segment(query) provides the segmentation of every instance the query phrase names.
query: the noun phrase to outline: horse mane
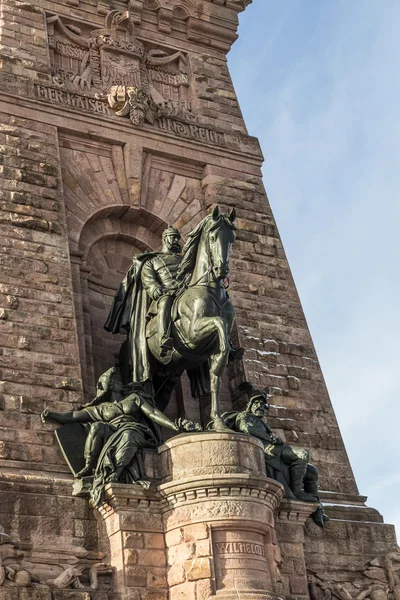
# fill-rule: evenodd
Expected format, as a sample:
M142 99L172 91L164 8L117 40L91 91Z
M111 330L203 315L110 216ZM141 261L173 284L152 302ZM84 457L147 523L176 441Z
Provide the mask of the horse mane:
M205 225L209 218L208 216L202 220L189 235L187 240L183 247L182 252L182 259L177 275L178 279L182 278L186 275L194 270L199 242Z
M197 255L198 246L203 232L207 224L213 219L213 223L208 231L212 231L221 225L221 221L224 221L227 226L233 230L236 230L235 226L227 216L221 213L216 221L211 215L206 216L195 228L189 235L187 240L183 247L182 252L183 257L177 274L178 279L182 279L187 275L192 273L195 266Z

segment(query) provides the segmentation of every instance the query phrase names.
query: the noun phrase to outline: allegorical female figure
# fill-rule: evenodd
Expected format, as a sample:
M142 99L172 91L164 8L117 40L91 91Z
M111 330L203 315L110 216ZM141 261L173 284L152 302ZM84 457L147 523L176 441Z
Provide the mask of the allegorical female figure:
M76 478L93 477L90 493L93 504L98 507L102 502L104 485L110 482L137 483L148 489L150 482L145 479L142 450L148 448L155 448L162 443L159 425L177 431L194 431L202 428L186 420L179 420L174 423L154 406L152 397L135 384L122 388L123 399L115 401L107 401L120 394L121 384L113 373L106 380L106 388L103 394L80 410L63 413L52 412L47 409L41 414L43 422L52 421L60 424L75 423L83 423L88 431L84 451L85 466L76 474Z

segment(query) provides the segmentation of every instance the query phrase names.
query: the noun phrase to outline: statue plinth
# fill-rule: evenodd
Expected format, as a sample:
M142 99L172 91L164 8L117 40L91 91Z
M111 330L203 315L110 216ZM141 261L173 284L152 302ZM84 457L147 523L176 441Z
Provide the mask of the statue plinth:
M138 486L115 484L107 486L105 492L106 502L101 509L111 547L111 559L116 569L118 591L125 597L131 597L151 585L158 598L196 598L229 600L240 597L244 600L275 598L277 587L276 538L274 528L274 511L283 496L283 488L279 483L266 477L262 444L256 440L240 434L210 433L176 436L159 448L159 485L147 491Z
M196 572L202 572L203 586L209 581L210 592L217 592L217 597L226 598L235 597L248 598L256 592L258 598L266 598L265 592L275 593L276 585L273 545L274 510L284 493L280 484L266 477L263 448L259 441L240 434L210 432L188 436L178 436L171 439L159 449L163 478L159 487L160 493L166 502L163 515L170 569L168 576L171 598L189 585L195 590ZM177 570L186 574L186 581L175 580ZM192 557L187 559L187 546L191 547Z

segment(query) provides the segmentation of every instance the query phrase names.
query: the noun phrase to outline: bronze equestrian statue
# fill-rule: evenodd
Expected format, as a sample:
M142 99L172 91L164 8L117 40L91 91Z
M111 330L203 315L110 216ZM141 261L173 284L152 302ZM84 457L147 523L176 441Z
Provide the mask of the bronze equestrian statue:
M225 431L227 427L221 418L219 402L222 375L229 359L242 357L243 351L233 349L229 338L235 319L235 312L228 295L225 283L229 273L229 259L235 236L235 209L228 215L222 214L217 205L209 216L203 219L190 234L180 257L179 252L179 232L170 226L164 233L162 251L145 253L135 257L132 265L117 292L105 328L110 332L127 334L127 343L122 345L120 359L127 382L151 384L149 392L154 394L156 404L161 410L165 409L177 378L186 370L191 382L192 395L196 398L211 391L211 416L214 430Z

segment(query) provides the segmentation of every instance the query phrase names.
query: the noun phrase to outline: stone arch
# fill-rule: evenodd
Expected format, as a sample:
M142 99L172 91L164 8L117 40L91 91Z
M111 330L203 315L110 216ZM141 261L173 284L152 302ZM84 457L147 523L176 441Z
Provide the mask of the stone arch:
M75 304L78 324L80 349L85 395L89 397L93 396L96 381L100 374L114 364L119 348L125 337L108 333L103 328L117 288L129 267L135 254L158 249L161 244L161 233L165 226L164 222L145 211L124 206L114 206L102 208L89 218L80 231L76 252L72 254L72 262L74 269Z
M195 8L192 3L187 0L183 3L182 0L177 0L174 2L172 2L172 9L174 17L175 18L183 20L187 20L190 16L191 17L195 16Z
M116 236L135 239L139 245L146 249L156 250L160 246L162 230L166 227L166 222L154 215L142 209L123 206L110 205L102 208L92 215L90 217L81 229L78 241L78 251L81 252L84 260L90 247L98 240L105 236L112 234Z

